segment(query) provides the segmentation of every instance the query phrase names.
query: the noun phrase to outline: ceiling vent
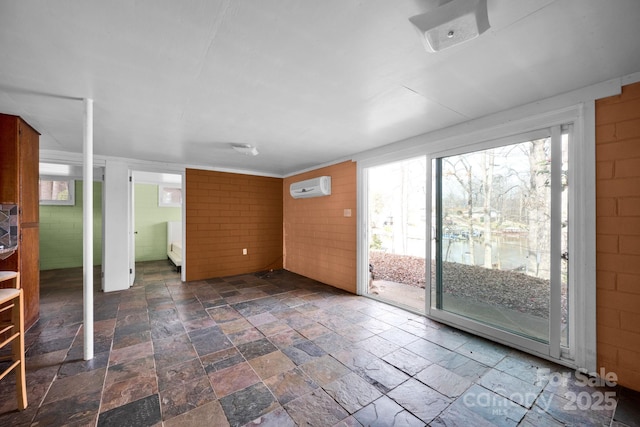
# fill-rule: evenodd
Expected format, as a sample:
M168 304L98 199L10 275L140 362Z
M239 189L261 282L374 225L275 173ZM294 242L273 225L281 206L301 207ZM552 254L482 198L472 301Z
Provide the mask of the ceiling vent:
M413 24L420 34L427 51L436 52L476 38L490 28L487 9L487 0L440 0L437 7L422 14L411 17L409 21Z
M255 147L250 144L231 144L232 148L238 152L246 155L255 156L259 154L259 153L256 147Z

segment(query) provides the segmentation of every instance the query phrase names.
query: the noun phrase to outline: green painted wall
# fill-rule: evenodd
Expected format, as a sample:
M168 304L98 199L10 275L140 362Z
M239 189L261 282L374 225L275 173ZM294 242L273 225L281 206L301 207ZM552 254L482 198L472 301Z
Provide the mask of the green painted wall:
M81 181L75 181L75 206L56 206L46 205L40 206L40 270L47 270L63 268L83 267L83 233L82 221L83 185ZM166 259L166 221L181 221L181 207L158 207L158 186L149 184L135 184L135 228L137 232L136 239L136 261L149 261ZM102 183L94 182L94 265L100 265L102 261ZM126 251L126 241L123 247Z
M149 184L136 184L134 197L135 201L135 226L136 234L135 257L136 261L145 261L162 260L167 258L167 238L166 221L181 221L181 207L158 207L158 186Z
M83 228L82 223L83 183L75 180L75 206L58 206L44 205L40 206L40 270L47 270L63 268L79 267L83 266ZM94 196L93 208L94 212L94 224L93 259L94 265L101 265L102 259L102 183L94 182L93 192Z

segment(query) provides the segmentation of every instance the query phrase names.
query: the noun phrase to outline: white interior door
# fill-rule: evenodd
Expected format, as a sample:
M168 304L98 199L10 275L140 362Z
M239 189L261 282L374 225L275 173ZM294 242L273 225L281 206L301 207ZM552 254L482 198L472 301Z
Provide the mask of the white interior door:
M135 279L135 248L136 244L135 237L136 239L135 222L135 203L134 180L133 171L129 170L129 204L128 208L129 240L129 286L133 286Z

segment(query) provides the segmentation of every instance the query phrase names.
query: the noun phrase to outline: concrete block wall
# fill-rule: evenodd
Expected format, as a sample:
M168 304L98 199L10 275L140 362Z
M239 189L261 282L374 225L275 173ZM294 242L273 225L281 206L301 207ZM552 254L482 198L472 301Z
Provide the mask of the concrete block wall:
M82 267L83 263L83 185L82 181L75 180L75 205L71 206L47 205L40 205L40 270L47 270L65 268ZM94 215L94 242L93 249L94 265L100 265L102 261L102 184L94 181L94 201L93 205Z
M167 258L167 221L181 221L181 207L162 207L158 205L158 184L135 184L134 196L135 228L137 233L135 239L135 261L147 261L162 260Z
M282 268L282 256L283 252L282 237L283 216L282 179L193 169L187 169L185 182L186 208L186 246L184 255L186 260L186 280L191 281ZM243 256L243 249L247 249L247 254Z
M356 163L349 161L286 178L283 187L284 213L284 268L288 270L350 292L356 293L356 221L357 217L356 206ZM288 192L291 183L324 175L332 176L332 195L306 199L293 199ZM350 216L345 216L345 210L350 210Z
M640 83L623 87L622 94L596 101L596 244L597 294L596 298L597 346L598 366L617 374L620 384L640 391Z

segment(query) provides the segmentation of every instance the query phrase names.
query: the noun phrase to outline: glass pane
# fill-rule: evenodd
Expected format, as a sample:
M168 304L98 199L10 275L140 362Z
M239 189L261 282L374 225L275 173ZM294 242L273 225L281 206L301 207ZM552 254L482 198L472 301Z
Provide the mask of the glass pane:
M569 284L568 265L569 261L568 248L568 223L569 219L568 202L569 193L568 188L568 178L569 162L568 149L570 133L563 133L562 138L562 189L561 222L562 226L561 239L561 251L563 255L563 259L561 263L561 317L562 321L561 328L561 345L565 347L569 347Z
M65 201L69 200L70 195L69 188L70 180L40 180L40 201Z
M439 291L436 300L439 308L512 332L544 342L549 341L550 255L550 139L546 138L439 159L441 169L439 194L440 202L437 225L440 238L436 250L439 261L437 270Z
M421 312L425 312L425 293L426 211L426 156L419 157L370 168L368 172L369 268L370 270L369 293L398 304L410 307Z
M160 186L160 206L180 206L182 202L182 192L181 188L174 187Z

